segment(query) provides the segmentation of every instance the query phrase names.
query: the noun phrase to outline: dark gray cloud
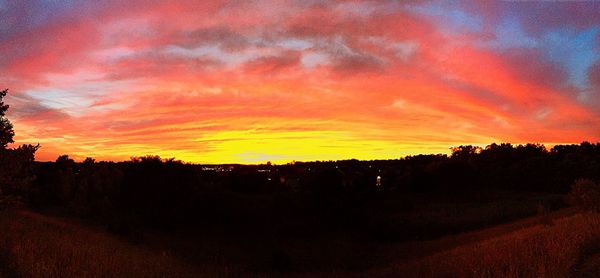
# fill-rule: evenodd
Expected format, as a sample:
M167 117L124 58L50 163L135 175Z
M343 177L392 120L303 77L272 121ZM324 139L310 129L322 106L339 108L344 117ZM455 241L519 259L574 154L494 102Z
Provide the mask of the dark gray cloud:
M200 28L190 32L183 32L177 35L179 41L178 44L183 47L190 48L195 48L208 45L214 46L218 46L224 50L229 51L237 51L242 50L251 45L251 43L248 38L226 26L215 26L213 27Z

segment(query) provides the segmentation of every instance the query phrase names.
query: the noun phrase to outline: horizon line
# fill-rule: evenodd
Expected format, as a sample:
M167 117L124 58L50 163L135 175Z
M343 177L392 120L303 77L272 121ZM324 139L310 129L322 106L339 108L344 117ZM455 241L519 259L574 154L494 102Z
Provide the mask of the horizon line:
M600 140L595 142L584 140L578 143L570 142L551 142L541 143L537 142L517 143L503 142L497 143L495 142L487 144L465 144L455 145L448 147L448 151L444 153L436 152L417 152L398 157L366 159L354 157L335 159L331 159L299 160L264 160L252 162L226 162L220 163L216 162L201 162L187 161L170 156L163 156L155 154L134 155L125 160L111 160L97 159L92 156L81 156L73 157L68 154L62 154L53 160L39 160L35 157L34 161L43 163L48 162L54 162L61 156L66 155L77 163L82 163L85 159L90 158L94 159L96 162L119 163L129 162L136 158L151 157L158 157L163 161L172 160L186 164L197 165L230 165L251 166L266 165L270 163L272 165L286 165L298 163L338 162L344 161L357 160L362 162L377 161L398 160L410 157L422 155L447 155L452 153L452 148L463 146L471 146L483 149L494 144L509 144L513 147L531 145L541 145L548 151L549 151L556 146L580 145L585 143L594 144L600 144Z

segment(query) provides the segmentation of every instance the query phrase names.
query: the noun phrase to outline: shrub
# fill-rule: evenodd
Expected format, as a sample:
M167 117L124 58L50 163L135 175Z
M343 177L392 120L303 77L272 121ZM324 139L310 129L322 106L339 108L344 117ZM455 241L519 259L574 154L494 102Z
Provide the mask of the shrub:
M596 212L600 211L600 184L597 183L589 179L578 179L572 184L571 189L568 195L568 199L570 204L580 208L587 211L592 211Z

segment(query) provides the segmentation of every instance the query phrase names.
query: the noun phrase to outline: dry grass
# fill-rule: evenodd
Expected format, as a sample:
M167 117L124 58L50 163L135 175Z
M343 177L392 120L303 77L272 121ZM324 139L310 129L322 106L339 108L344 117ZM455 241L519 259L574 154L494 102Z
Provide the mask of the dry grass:
M240 273L226 266L191 266L166 253L151 251L111 236L103 231L97 231L44 216L22 211L0 211L0 277L8 276L33 277L218 277L229 276L233 273Z
M595 273L582 273L591 270L596 269L594 257L600 250L600 214L578 214L573 216L554 221L554 225L539 225L518 231L502 236L459 247L416 260L404 263L399 263L383 270L374 271L368 276L391 277L405 276L412 277L567 277L571 275L587 275Z
M595 274L600 268L600 214L563 214L560 219L553 219L552 224L532 218L480 231L448 237L443 239L413 243L416 252L409 252L408 243L390 246L386 258L396 262L387 267L361 273L325 271L287 273L288 276L349 277L561 277L576 275ZM187 264L178 257L142 246L134 245L110 235L103 231L85 227L55 218L24 211L0 211L0 276L43 277L176 277L279 276L283 273L269 272L259 273L225 263ZM401 259L394 255L395 251L404 254ZM366 260L375 254L362 254ZM411 260L409 253L419 257Z

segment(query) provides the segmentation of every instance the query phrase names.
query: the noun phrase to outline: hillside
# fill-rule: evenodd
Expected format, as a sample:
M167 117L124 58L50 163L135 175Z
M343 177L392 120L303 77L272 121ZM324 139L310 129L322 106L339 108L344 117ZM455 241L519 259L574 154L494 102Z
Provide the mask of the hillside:
M600 215L577 213L571 209L564 209L553 213L546 220L537 216L477 231L426 241L419 241L391 244L380 250L382 254L361 254L365 256L388 256L391 264L362 271L324 271L312 272L292 271L284 273L290 276L348 276L395 277L399 275L430 277L448 276L475 277L550 277L592 273L597 270L600 233ZM248 263L232 264L219 259L219 254L202 262L191 262L173 250L160 248L166 246L158 240L149 244L138 244L110 234L100 228L57 217L52 217L25 210L7 210L0 213L0 264L3 276L46 277L113 277L117 276L140 277L190 277L194 276L221 277L244 275L257 276L279 276L282 272L248 267Z
M560 217L556 217L551 221L525 227L503 234L494 234L500 229L494 228L474 233L473 236L480 236L480 240L467 244L454 247L428 256L407 261L400 261L387 268L370 272L369 276L378 277L395 276L399 273L409 273L413 276L424 277L444 277L448 276L465 277L565 277L569 276L584 277L594 276L599 271L598 256L600 249L600 216L596 214L581 213L569 215L562 212ZM527 219L516 223L534 223L534 219ZM521 225L508 224L503 227L517 227Z

